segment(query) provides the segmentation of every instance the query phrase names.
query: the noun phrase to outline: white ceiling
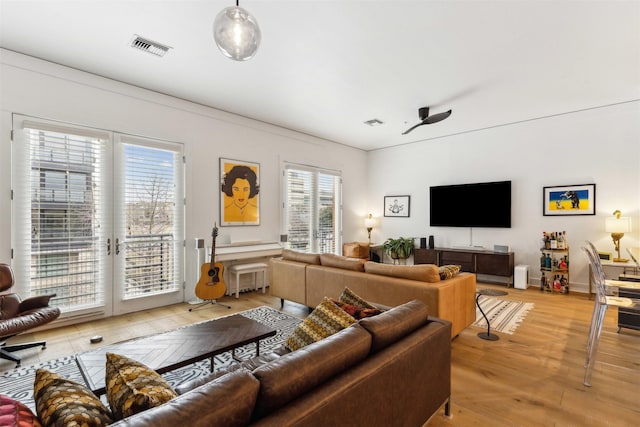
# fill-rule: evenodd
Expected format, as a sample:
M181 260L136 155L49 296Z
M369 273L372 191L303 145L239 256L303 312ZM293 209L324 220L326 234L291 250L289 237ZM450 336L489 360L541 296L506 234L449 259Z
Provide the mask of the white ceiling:
M219 11L236 3L232 0L191 1L187 0L0 0L0 47L237 114L367 150L423 140L569 112L640 99L640 1L609 1L531 0L516 1L304 0L241 0L240 6L252 12L262 29L262 43L256 56L247 62L235 62L221 55L212 39L212 21ZM400 133L419 121L417 109L429 105L433 113L454 109L451 117L437 124L420 127L404 137ZM135 34L173 47L163 59L128 47ZM372 128L362 122L376 117L385 124Z

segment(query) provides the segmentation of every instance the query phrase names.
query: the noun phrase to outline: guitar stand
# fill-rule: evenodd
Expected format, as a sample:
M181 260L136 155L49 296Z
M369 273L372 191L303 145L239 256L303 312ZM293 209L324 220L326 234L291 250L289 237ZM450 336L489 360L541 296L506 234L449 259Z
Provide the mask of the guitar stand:
M206 305L212 304L213 305L218 305L228 308L226 309L231 309L231 306L227 305L217 302L217 300L203 300L205 301L199 304L195 307L190 308L188 311L191 312L194 310L198 309Z

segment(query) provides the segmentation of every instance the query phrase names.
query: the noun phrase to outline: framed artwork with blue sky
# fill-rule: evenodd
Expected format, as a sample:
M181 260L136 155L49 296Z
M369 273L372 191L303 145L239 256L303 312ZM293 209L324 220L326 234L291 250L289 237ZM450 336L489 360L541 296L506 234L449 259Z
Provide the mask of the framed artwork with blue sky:
M549 216L591 215L595 215L596 195L596 184L582 184L580 185L572 185L543 187L543 216Z

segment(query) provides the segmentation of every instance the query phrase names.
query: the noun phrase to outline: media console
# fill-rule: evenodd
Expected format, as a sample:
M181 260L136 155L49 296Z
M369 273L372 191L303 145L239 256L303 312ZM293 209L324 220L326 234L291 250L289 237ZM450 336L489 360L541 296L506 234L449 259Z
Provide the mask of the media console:
M505 277L507 281L507 287L511 286L513 282L514 262L514 252L500 252L480 250L445 248L425 249L417 247L414 251L414 264L434 264L439 266L453 264L461 266L461 271L494 276Z

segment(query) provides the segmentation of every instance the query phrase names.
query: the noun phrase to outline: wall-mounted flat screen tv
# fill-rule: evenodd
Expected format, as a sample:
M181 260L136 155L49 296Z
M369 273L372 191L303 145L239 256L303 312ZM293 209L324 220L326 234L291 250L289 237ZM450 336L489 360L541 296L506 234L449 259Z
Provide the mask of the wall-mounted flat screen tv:
M511 181L500 181L498 182L472 183L466 184L434 186L430 187L430 226L465 227L511 228Z

